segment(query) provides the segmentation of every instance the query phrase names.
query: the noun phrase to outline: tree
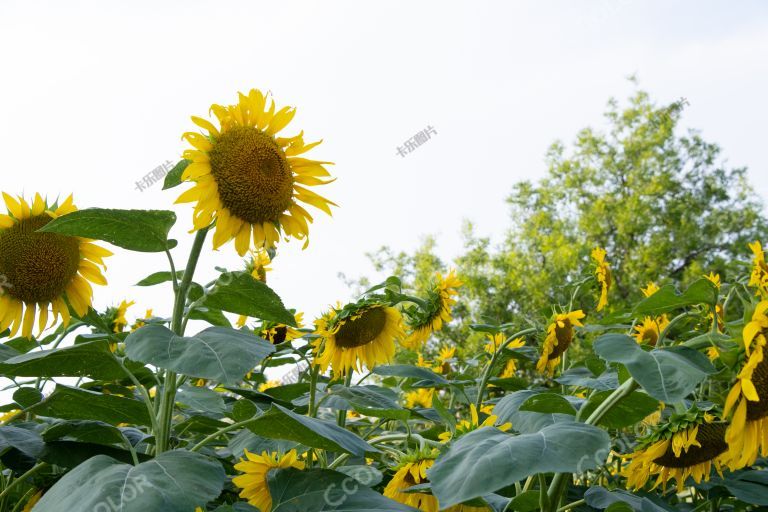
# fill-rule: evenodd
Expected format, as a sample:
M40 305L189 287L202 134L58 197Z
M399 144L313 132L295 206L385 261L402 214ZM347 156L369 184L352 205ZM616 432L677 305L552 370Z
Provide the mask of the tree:
M685 284L710 271L728 274L747 257L747 244L765 234L766 221L762 202L747 181L745 168L727 168L718 145L706 141L693 129L681 134L678 125L686 101L657 106L645 92L638 91L623 106L611 99L605 114L609 127L604 133L587 127L578 133L570 147L556 141L547 152L547 175L538 182L523 181L515 186L507 200L511 209L511 222L503 242L494 248L488 238L477 236L469 223L464 227L465 252L454 262L465 285L457 311L464 321L444 334L460 342L468 335L467 322L503 323L536 316L548 316L553 306L567 304L573 286L593 271L588 256L595 246L606 248L614 279L607 313L636 299L646 282ZM394 254L387 247L371 257L378 267L397 272L417 288L440 262L433 252L434 240L430 239L414 255ZM594 310L594 304L578 305Z

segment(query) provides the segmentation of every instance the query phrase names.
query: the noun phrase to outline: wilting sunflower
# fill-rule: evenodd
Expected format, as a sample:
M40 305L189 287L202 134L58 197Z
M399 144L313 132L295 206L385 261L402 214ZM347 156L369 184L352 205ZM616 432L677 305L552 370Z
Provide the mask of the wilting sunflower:
M37 231L53 219L76 210L71 195L62 203L49 205L38 193L30 204L21 197L15 198L3 192L8 214L0 214L0 282L0 332L10 327L13 338L21 327L22 336L30 338L37 315L39 333L43 332L50 324L54 326L60 316L66 326L70 319L67 301L79 316L84 316L90 307L93 293L90 283L105 285L106 281L98 266L105 268L103 259L113 253L82 238L67 236L55 233L42 233Z
M542 353L536 367L539 372L552 376L556 367L559 365L562 356L568 348L573 340L574 336L574 327L580 327L584 325L579 321L584 318L585 314L580 310L569 312L556 315L553 322L547 327L547 334L542 347Z
M291 450L283 456L275 452L269 453L265 451L260 455L251 453L245 449L246 460L243 459L233 467L244 474L232 478L233 484L242 489L239 495L262 512L270 512L272 508L272 499L267 482L268 474L272 469L282 469L292 467L302 470L306 467L304 462L299 460L296 450Z
M404 394L405 395L406 407L410 409L418 406L424 408L432 407L433 399L435 390L432 388L417 388Z
M178 203L195 202L193 221L195 230L204 229L216 220L216 230L213 237L214 249L233 239L237 251L242 257L249 250L251 238L256 247L274 247L281 234L308 242L308 225L314 218L298 203L303 202L331 215L330 206L335 204L312 191L308 187L331 183L330 175L324 166L331 163L299 157L322 142L304 143L303 132L291 137L279 137L275 136L294 118L295 108L285 107L275 112L275 102L255 88L246 95L239 93L239 104L226 106L213 104L210 109L219 121L219 128L203 118L192 117L193 122L209 133L205 134L189 132L182 135L194 148L184 151L184 158L191 162L182 175L182 180L194 182L195 186L185 192L177 199Z
M250 275L261 282L266 283L267 279L267 272L271 270L268 266L271 262L271 258L264 248L259 248L251 253L249 260L246 262L245 269ZM240 315L236 323L238 327L242 327L246 324L248 317L245 315Z
M505 423L497 426L498 417L490 412L481 424L477 409L474 404L470 404L470 420L464 419L457 423L455 430L455 436L450 432L443 432L437 437L443 442L449 441L453 438L457 438L468 433L483 427L496 426L499 430L506 431L512 427L511 423Z
M596 267L594 272L597 281L600 286L601 290L600 296L596 310L600 311L608 304L607 295L612 283L612 279L610 267L606 261L606 250L597 246L591 253L591 258L596 262Z
M646 316L643 320L643 322L634 326L634 332L633 334L638 344L646 344L652 346L656 346L661 333L668 325L669 321L666 315L656 317Z
M746 361L727 397L724 409L725 418L733 411L733 416L727 432L726 438L731 449L731 459L728 466L734 470L754 463L758 455L768 456L768 361L764 358L768 332L768 301L761 301L756 307L751 320L743 329L743 339L746 351Z
M332 309L316 322L316 333L319 337L315 345L316 352L315 363L325 372L330 365L334 372L340 375L344 375L353 370L361 370L363 365L371 369L376 365L390 362L395 352L395 343L404 336L401 316L398 310L387 304L369 300L348 305L340 310Z
M464 284L455 276L455 271L451 270L447 276L443 277L441 273L437 273L430 286L424 308L410 308L405 311L407 325L409 329L408 335L402 342L403 346L412 350L416 350L424 344L432 333L440 330L444 324L452 320L451 309L456 302L455 297L458 293L456 289Z
M673 417L670 422L656 429L654 433L645 438L635 452L626 456L632 460L624 470L624 474L627 478L627 487L636 490L642 488L652 476L657 476L653 489L661 484L665 490L668 480L675 479L679 489L683 486L688 477L692 477L696 483L709 480L712 466L719 472L727 460L728 445L725 439L726 425L721 422L715 422L712 416L702 411L690 411L684 416Z
M748 245L753 253L753 267L748 285L756 288L756 295L762 295L764 298L768 293L768 264L765 259L765 255L762 247L760 241L756 241Z

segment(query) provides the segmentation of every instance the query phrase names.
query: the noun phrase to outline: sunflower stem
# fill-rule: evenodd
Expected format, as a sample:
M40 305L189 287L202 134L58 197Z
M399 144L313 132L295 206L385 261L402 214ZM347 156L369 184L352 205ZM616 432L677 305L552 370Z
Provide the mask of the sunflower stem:
M481 408L486 388L494 367L498 359L504 348L510 344L514 340L518 338L535 332L537 328L529 328L518 332L507 338L504 343L501 344L492 356L491 360L486 367L484 371L478 388L476 401L475 404L477 411Z
M0 493L0 500L4 500L17 485L23 482L28 478L34 475L40 471L48 466L48 463L42 462L36 465L26 472L10 482L6 488Z
M317 385L320 369L318 365L314 365L310 372L310 383L309 398L308 411L307 415L310 417L315 417L316 409L319 404L316 404L316 397Z
M540 504L540 508L542 512L550 510L550 502L547 490L546 474L540 473L539 472L538 476L540 491L540 499L539 497Z

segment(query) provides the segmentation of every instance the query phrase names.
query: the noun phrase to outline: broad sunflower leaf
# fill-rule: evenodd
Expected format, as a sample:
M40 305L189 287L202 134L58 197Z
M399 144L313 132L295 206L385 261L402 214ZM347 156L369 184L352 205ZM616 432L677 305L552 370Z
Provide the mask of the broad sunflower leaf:
M595 353L608 362L623 364L632 376L645 390L650 396L666 403L672 403L682 400L694 390L697 385L716 370L704 355L692 349L682 346L646 351L629 336L621 334L607 334L598 338L593 345Z
M585 493L584 497L586 504L597 509L609 509L617 504L623 504L627 506L629 510L640 512L666 512L677 509L671 507L665 508L658 505L649 499L621 489L611 491L599 486L589 488Z
M163 325L153 324L139 328L125 339L126 354L130 359L193 377L213 380L224 383L231 384L239 381L261 361L275 350L273 345L247 332L223 327L210 327L191 337L179 336Z
M161 272L156 272L150 275L138 282L135 286L139 286L146 287L164 283L169 282L173 280L173 274L169 271L159 271ZM182 279L184 273L183 269L176 272L176 276L178 280Z
M686 306L701 304L706 304L713 305L717 300L717 289L712 282L706 279L699 279L688 287L684 293L678 295L673 285L666 285L636 305L633 312L637 315L656 315Z
M203 412L220 414L225 411L225 404L222 395L207 387L203 387L184 385L177 391L176 401L186 406L191 410Z
M551 472L578 473L595 468L604 463L605 459L610 452L610 439L607 433L599 428L581 423L569 422L550 425L535 433L518 435L511 435L491 427L480 428L457 439L435 462L427 472L433 492L437 496L442 507L449 507L496 491L534 474Z
M730 473L726 473L723 477L715 476L708 482L703 482L695 486L702 489L710 489L713 487L724 487L738 499L747 503L762 506L768 506L768 470L747 469Z
M545 413L520 410L521 406L530 398L540 393L540 392L532 390L521 390L504 396L496 405L493 412L498 417L497 424L511 422L515 431L522 433L532 433L537 432L546 426L562 422L573 422L575 419L572 414L552 413Z
M576 415L576 410L567 399L560 395L550 392L545 392L532 395L525 400L521 405L519 409L521 411L545 413L552 414L554 413L572 415Z
M659 404L657 400L645 393L636 391L625 397L604 415L598 424L607 428L616 429L627 427L635 424L643 419L650 414L658 410ZM612 391L607 390L594 393L583 407L581 413L581 418L588 418L594 411L607 397L611 395Z
M348 387L341 385L336 385L331 388L332 394L323 402L323 406L338 409L353 410L368 416L405 420L410 417L410 412L397 403L398 395L390 389L372 385Z
M135 512L157 511L172 512L190 512L202 503L206 503L219 496L226 478L221 464L202 455L180 450L161 453L155 458L135 466L123 463L104 455L95 456L72 470L59 480L43 497L35 507L35 512L59 512L65 510L79 510Z
M101 444L119 444L124 443L125 439L120 429L110 424L101 421L85 420L73 420L56 422L45 430L42 434L43 439L48 442L64 439Z
M7 376L36 377L84 376L102 380L115 380L127 377L119 363L111 352L107 341L93 341L60 348L30 352L8 359L0 364L0 374Z
M207 307L295 327L296 323L294 315L287 310L279 296L266 284L256 279L247 272L226 272L221 274L216 283L206 297L204 303Z
M351 512L416 512L418 510L385 497L358 481L362 475L352 477L336 471L324 469L315 469L302 471L294 468L289 468L270 472L268 476L268 483L273 502L272 512L324 512L328 511Z
M53 393L40 403L32 407L29 411L41 416L46 416L63 419L101 421L115 425L122 423L141 425L149 425L150 419L145 404L141 401L114 395L107 395L86 390L58 384Z
M37 432L13 426L0 426L0 455L11 449L15 449L32 458L37 458L44 448L44 443L41 437Z
M177 220L174 212L163 210L127 210L90 208L73 212L53 220L40 229L41 232L53 232L71 236L75 236L105 241L116 246L133 251L144 252L162 252L175 246L175 242L168 240L168 233Z
M409 378L414 378L426 381L425 384L431 383L444 385L449 383L446 379L438 374L427 368L420 367L409 365L383 365L374 367L373 373L383 376L391 376Z
M257 435L268 438L294 441L310 447L323 449L331 451L341 451L358 456L363 456L367 453L380 451L355 434L333 423L297 414L277 404L273 404L271 409L265 414L248 424L248 428Z
M559 377L554 380L561 384L598 390L609 390L616 389L619 385L618 374L614 371L604 372L600 375L596 377L588 367L577 367L575 368L570 368Z

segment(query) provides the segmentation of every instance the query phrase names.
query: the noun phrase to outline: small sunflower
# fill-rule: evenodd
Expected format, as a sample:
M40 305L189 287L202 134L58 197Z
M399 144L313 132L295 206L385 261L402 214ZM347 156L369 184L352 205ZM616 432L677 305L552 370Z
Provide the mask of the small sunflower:
M258 390L259 392L263 392L269 389L275 388L281 386L281 382L277 380L267 380L267 381L263 383L258 386Z
M383 495L401 503L418 509L424 512L438 512L439 507L437 498L431 494L412 492L413 493L403 492L409 488L422 483L428 482L427 471L434 463L439 451L433 449L407 453L401 460L394 475L385 488Z
M645 316L642 323L635 325L633 334L638 344L646 344L652 346L656 346L661 333L668 325L669 321L666 315L658 317Z
M504 343L506 339L503 333L497 333L493 334L488 334L486 343L484 346L484 350L491 355L495 353ZM525 346L525 341L519 337L511 341L506 347L508 349L516 349Z
M439 371L436 373L447 374L451 373L452 369L450 362L454 359L456 352L456 347L451 347L445 346L440 349L437 358L437 360Z
M547 334L542 349L542 353L536 367L539 372L552 376L556 367L560 364L561 358L572 342L574 337L574 327L579 327L583 326L580 320L584 318L585 314L580 310L569 312L556 315L553 322L547 327Z
M726 438L731 448L732 458L728 466L733 470L752 464L759 454L768 457L768 360L764 358L768 332L768 301L761 301L756 307L751 320L743 329L743 339L745 346L747 359L727 397L724 409L725 418L733 411L733 415L727 433Z
M281 234L308 242L309 225L314 219L298 202L303 202L331 215L330 207L335 204L312 191L308 188L333 182L325 166L332 163L298 157L323 141L306 144L303 139L303 132L291 137L277 137L278 133L294 118L295 108L285 107L275 112L275 102L259 90L253 89L247 95L239 93L239 104L226 106L213 104L210 109L219 121L219 129L207 120L193 116L191 120L208 134L189 132L182 135L194 148L184 151L184 158L191 162L182 175L182 181L192 181L196 185L179 196L177 203L196 202L193 218L194 230L204 229L216 220L216 229L213 239L214 249L233 239L237 252L242 256L247 253L252 238L256 247L274 247Z
M499 378L503 379L510 378L514 377L517 370L517 364L516 359L510 358L507 362L503 370L499 376Z
M463 284L457 277L452 269L447 276L443 277L441 273L437 273L428 292L425 309L412 309L406 310L406 316L409 334L402 342L403 346L412 350L416 350L424 344L432 333L439 331L445 323L450 322L452 318L451 309L456 302L457 288Z
M395 342L403 338L404 334L400 312L388 304L369 300L345 306L340 310L333 309L316 322L316 333L319 337L315 345L316 353L315 363L325 372L330 365L335 373L345 375L350 371L361 370L363 365L371 369L376 365L389 363L395 354Z
M424 408L428 408L432 407L435 389L431 388L417 388L404 394L405 395L406 407L410 409L418 406Z
M443 432L437 437L443 442L447 442L453 438L457 438L468 433L483 427L487 427L496 426L499 430L506 431L512 427L511 423L505 423L501 425L496 425L498 417L491 412L484 420L482 423L480 423L477 409L474 404L470 404L470 420L461 420L456 426L455 436L450 432Z
M144 317L140 319L137 319L131 327L131 332L133 332L145 325L147 321L153 317L153 309L149 308L145 312Z
M105 313L110 320L110 325L113 333L118 333L122 332L128 324L126 317L127 310L136 303L136 302L123 300L116 308L111 308Z
M721 278L719 274L714 272L711 272L707 275L703 275L703 277L711 282L717 289L721 289Z
M105 268L103 259L113 253L82 238L37 231L53 219L76 210L71 195L60 205L50 205L37 193L31 204L21 197L15 198L3 192L8 214L0 214L0 274L3 278L0 288L0 331L10 328L13 337L21 327L22 336L30 338L37 315L39 333L48 328L48 324L55 325L59 317L68 326L70 316L67 301L79 316L84 316L90 307L93 293L90 282L103 286L107 282L98 266Z
M258 248L257 250L251 251L251 255L245 266L245 271L249 273L254 278L264 283L267 281L267 272L271 270L268 266L271 262L271 259L267 251L263 248ZM248 317L244 315L240 315L236 323L238 327L243 327L246 323Z
M646 298L649 297L655 293L660 289L654 282L649 281L646 286L645 288L641 288L641 291Z
M238 495L242 498L247 499L248 503L256 507L263 512L270 512L272 508L272 499L267 482L268 474L272 469L282 469L291 467L302 470L305 468L305 463L299 460L296 450L291 450L283 456L275 452L269 453L265 451L260 455L251 453L245 449L246 460L243 459L233 467L244 474L232 478L233 484L243 490Z
M278 344L291 341L299 338L305 335L298 329L302 328L303 322L303 312L294 313L294 318L296 322L297 328L283 324L268 322L264 322L258 330L257 328L257 333L263 338L273 344Z
M606 250L597 246L591 253L591 258L596 262L596 267L594 272L597 281L600 286L601 290L600 296L596 310L600 311L608 304L607 295L612 283L612 279L610 267L606 260Z
M763 295L764 298L768 293L768 264L766 261L764 251L759 240L749 244L749 248L753 251L753 267L748 285L756 288L756 295Z
M657 476L653 489L661 484L665 490L668 480L675 479L679 489L683 486L688 477L692 477L696 483L709 480L712 466L720 473L727 460L728 445L725 439L726 427L724 423L714 421L712 416L701 411L686 414L684 419L674 418L668 423L656 429L654 433L643 440L635 452L625 457L631 459L623 474L627 477L627 487L636 490L642 488L652 476Z
M708 357L710 361L714 361L720 357L720 353L718 348L715 346L712 346L708 347L706 352Z

